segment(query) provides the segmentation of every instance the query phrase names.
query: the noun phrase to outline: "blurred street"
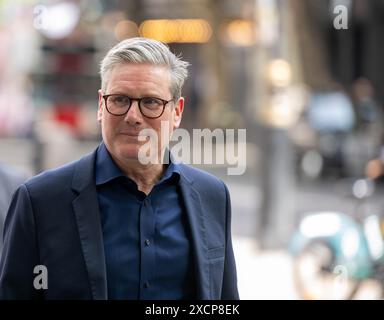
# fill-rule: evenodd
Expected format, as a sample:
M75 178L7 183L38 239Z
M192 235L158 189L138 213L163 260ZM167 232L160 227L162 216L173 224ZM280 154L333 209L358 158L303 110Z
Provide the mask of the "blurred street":
M295 290L292 278L292 259L286 251L282 250L259 250L257 244L252 238L243 237L235 235L233 241L237 266L239 294L241 299L254 300L286 300L299 299Z

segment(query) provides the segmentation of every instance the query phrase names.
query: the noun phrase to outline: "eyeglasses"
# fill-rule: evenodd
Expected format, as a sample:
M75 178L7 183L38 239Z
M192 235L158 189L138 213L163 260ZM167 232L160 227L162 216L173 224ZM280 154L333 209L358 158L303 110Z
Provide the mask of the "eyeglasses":
M133 98L124 95L118 94L110 94L108 95L103 95L107 111L111 114L117 116L125 115L129 110L131 106L133 101L138 101L139 110L143 116L153 119L158 118L163 114L165 107L169 102L173 101L172 99L168 101L158 98L151 97Z

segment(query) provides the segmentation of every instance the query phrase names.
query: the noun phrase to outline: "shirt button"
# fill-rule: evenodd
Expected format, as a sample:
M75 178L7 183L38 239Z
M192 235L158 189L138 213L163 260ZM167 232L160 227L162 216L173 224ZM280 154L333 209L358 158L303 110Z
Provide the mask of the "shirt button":
M145 245L148 246L150 245L150 240L148 239L145 240Z
M149 288L150 286L149 282L147 280L144 284L144 288Z

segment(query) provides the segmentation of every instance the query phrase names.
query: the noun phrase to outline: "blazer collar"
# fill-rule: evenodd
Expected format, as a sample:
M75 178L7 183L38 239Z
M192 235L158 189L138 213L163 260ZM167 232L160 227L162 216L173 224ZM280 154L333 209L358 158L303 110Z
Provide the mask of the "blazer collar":
M184 165L180 165L181 178L180 179L180 188L185 207L189 220L192 238L192 243L195 262L195 272L197 287L197 299L202 300L210 299L209 264L207 258L207 251L208 251L206 235L205 220L199 193L193 186L193 180L186 172Z
M92 296L95 300L107 299L107 285L105 259L103 241L103 236L99 211L97 193L94 178L94 166L97 151L95 151L79 160L76 165L72 182L72 189L79 193L72 203L75 215L85 262L89 278Z

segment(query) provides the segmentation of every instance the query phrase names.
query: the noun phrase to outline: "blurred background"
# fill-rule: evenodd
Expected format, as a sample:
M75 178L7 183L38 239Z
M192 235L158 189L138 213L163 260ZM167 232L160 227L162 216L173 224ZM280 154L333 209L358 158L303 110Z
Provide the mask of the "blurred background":
M186 104L182 126L189 130L196 128L247 129L247 167L244 175L227 176L227 165L200 166L222 178L228 185L232 197L234 243L238 267L240 296L244 299L345 299L349 298L374 299L382 297L384 255L382 215L384 208L381 198L384 152L383 110L384 96L384 0L138 0L75 0L69 1L0 0L0 163L29 176L76 159L95 148L101 140L99 124L96 120L99 62L111 46L126 38L142 36L166 42L172 50L191 63L190 74L184 89Z

